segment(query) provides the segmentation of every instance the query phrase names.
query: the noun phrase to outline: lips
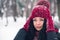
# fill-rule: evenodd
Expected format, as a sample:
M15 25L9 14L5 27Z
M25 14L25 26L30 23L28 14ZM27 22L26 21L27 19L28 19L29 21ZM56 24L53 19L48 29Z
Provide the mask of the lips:
M36 28L40 28L42 27L36 26Z

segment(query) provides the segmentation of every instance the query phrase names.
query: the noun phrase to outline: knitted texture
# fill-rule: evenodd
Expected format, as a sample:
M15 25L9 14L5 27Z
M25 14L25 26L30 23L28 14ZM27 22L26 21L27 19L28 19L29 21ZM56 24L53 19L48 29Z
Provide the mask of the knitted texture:
M46 24L47 28L46 26L47 30L46 29L47 33L49 31L54 31L55 30L52 18L50 14L50 12L48 8L46 6L42 5L39 5L35 6L32 10L31 15L30 15L28 20L26 22L24 26L24 29L28 31L29 27L29 24L32 18L33 19L35 17L41 17L46 19L47 21L47 26Z

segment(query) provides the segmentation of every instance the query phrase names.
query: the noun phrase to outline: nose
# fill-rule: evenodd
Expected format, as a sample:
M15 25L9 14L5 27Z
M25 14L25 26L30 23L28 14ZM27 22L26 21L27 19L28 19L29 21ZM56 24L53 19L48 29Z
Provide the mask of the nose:
M35 23L38 25L40 25L40 22L38 21Z

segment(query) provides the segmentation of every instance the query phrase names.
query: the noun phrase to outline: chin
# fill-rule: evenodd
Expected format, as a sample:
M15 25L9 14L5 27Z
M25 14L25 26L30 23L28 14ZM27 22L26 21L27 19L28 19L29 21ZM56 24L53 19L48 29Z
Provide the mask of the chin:
M37 29L37 31L40 31L42 29Z

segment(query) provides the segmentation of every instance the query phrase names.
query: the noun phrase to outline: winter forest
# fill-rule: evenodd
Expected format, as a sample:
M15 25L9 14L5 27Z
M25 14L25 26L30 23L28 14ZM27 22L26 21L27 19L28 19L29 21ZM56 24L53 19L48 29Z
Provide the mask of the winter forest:
M40 1L38 0L0 0L0 40L13 40L19 30L22 28L30 14L32 10L32 9L36 4L36 2ZM59 33L60 33L60 0L45 0L50 2L50 11L54 22L54 26L57 28ZM59 34L59 36L60 36L60 35Z

